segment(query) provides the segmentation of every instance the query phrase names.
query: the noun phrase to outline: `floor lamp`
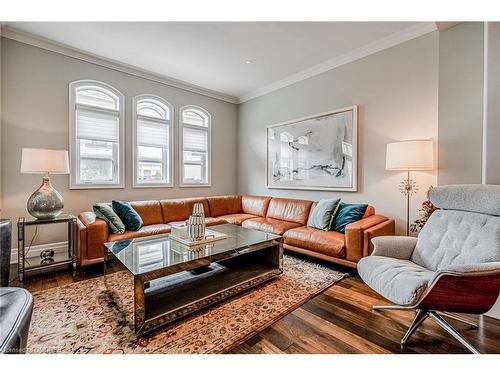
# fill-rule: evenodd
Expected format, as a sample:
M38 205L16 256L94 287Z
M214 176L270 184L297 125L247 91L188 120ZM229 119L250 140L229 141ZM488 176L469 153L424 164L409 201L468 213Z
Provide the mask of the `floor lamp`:
M410 224L409 213L410 196L414 194L418 191L418 186L415 180L410 178L410 171L432 170L434 166L433 147L433 142L430 140L411 140L398 142L387 144L386 157L386 170L403 170L407 172L407 178L402 181L398 186L400 190L407 198L406 213L406 234L408 237Z

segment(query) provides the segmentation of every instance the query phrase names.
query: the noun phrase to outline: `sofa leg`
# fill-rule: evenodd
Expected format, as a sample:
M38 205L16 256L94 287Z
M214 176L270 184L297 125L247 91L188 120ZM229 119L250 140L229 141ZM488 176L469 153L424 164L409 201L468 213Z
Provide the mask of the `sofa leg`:
M414 319L401 341L401 345L404 346L407 342L411 336L417 329L427 318L430 314L425 310L416 310L416 314Z
M452 336L457 340L471 352L474 354L480 354L480 352L476 349L457 331L442 318L437 312L433 311L429 311L429 315L445 330Z

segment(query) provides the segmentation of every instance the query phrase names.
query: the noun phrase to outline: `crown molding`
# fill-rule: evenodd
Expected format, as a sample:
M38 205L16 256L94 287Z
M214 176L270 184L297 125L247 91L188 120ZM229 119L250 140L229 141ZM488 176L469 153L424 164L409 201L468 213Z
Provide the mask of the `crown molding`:
M417 24L380 39L335 58L331 59L307 69L289 76L283 79L261 88L238 97L238 103L242 103L264 95L296 83L315 76L335 68L363 58L370 55L432 32L436 30L436 26L434 22L421 22Z
M161 75L120 62L100 56L63 44L38 36L18 30L10 26L0 25L0 36L26 44L76 59L118 71L124 73L173 87L202 95L234 104L238 103L237 98L226 94L211 90L169 77Z

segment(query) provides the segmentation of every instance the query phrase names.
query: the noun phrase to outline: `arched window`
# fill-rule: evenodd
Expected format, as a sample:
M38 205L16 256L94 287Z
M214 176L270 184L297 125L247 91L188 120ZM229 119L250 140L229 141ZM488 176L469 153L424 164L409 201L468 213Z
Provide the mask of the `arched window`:
M124 99L121 93L109 85L100 82L87 80L89 81L77 81L70 84L69 116L70 120L70 151L71 159L70 188L109 188L124 187L124 171L123 142L124 134L123 127Z
M172 135L172 121L173 111L171 106L168 102L161 98L153 95L139 95L134 98L133 103L133 108L134 112L133 117L134 151L134 172L133 187L173 186L172 159L173 154Z
M211 131L211 116L207 111L199 107L193 106L187 106L180 109L180 127L181 149L182 151L180 160L181 178L181 186L206 186L210 185L211 163L211 151L210 147Z

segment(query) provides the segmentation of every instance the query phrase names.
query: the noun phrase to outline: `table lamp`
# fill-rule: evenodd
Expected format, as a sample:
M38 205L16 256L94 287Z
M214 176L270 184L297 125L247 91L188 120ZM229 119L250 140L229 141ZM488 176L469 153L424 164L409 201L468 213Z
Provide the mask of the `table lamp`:
M60 193L51 186L49 174L68 174L69 170L68 151L64 150L37 149L33 148L23 148L22 152L21 173L30 174L43 174L42 185L29 198L27 204L27 209L30 214L36 218L41 219L47 219L54 218L62 213L64 205L63 199Z
M399 184L400 191L407 197L406 218L406 235L409 235L409 208L410 196L414 194L418 191L418 186L416 182L410 178L410 171L428 170L432 170L434 166L433 147L433 142L430 140L410 140L406 141L396 142L387 144L386 157L386 170L402 170L407 171L407 178Z

